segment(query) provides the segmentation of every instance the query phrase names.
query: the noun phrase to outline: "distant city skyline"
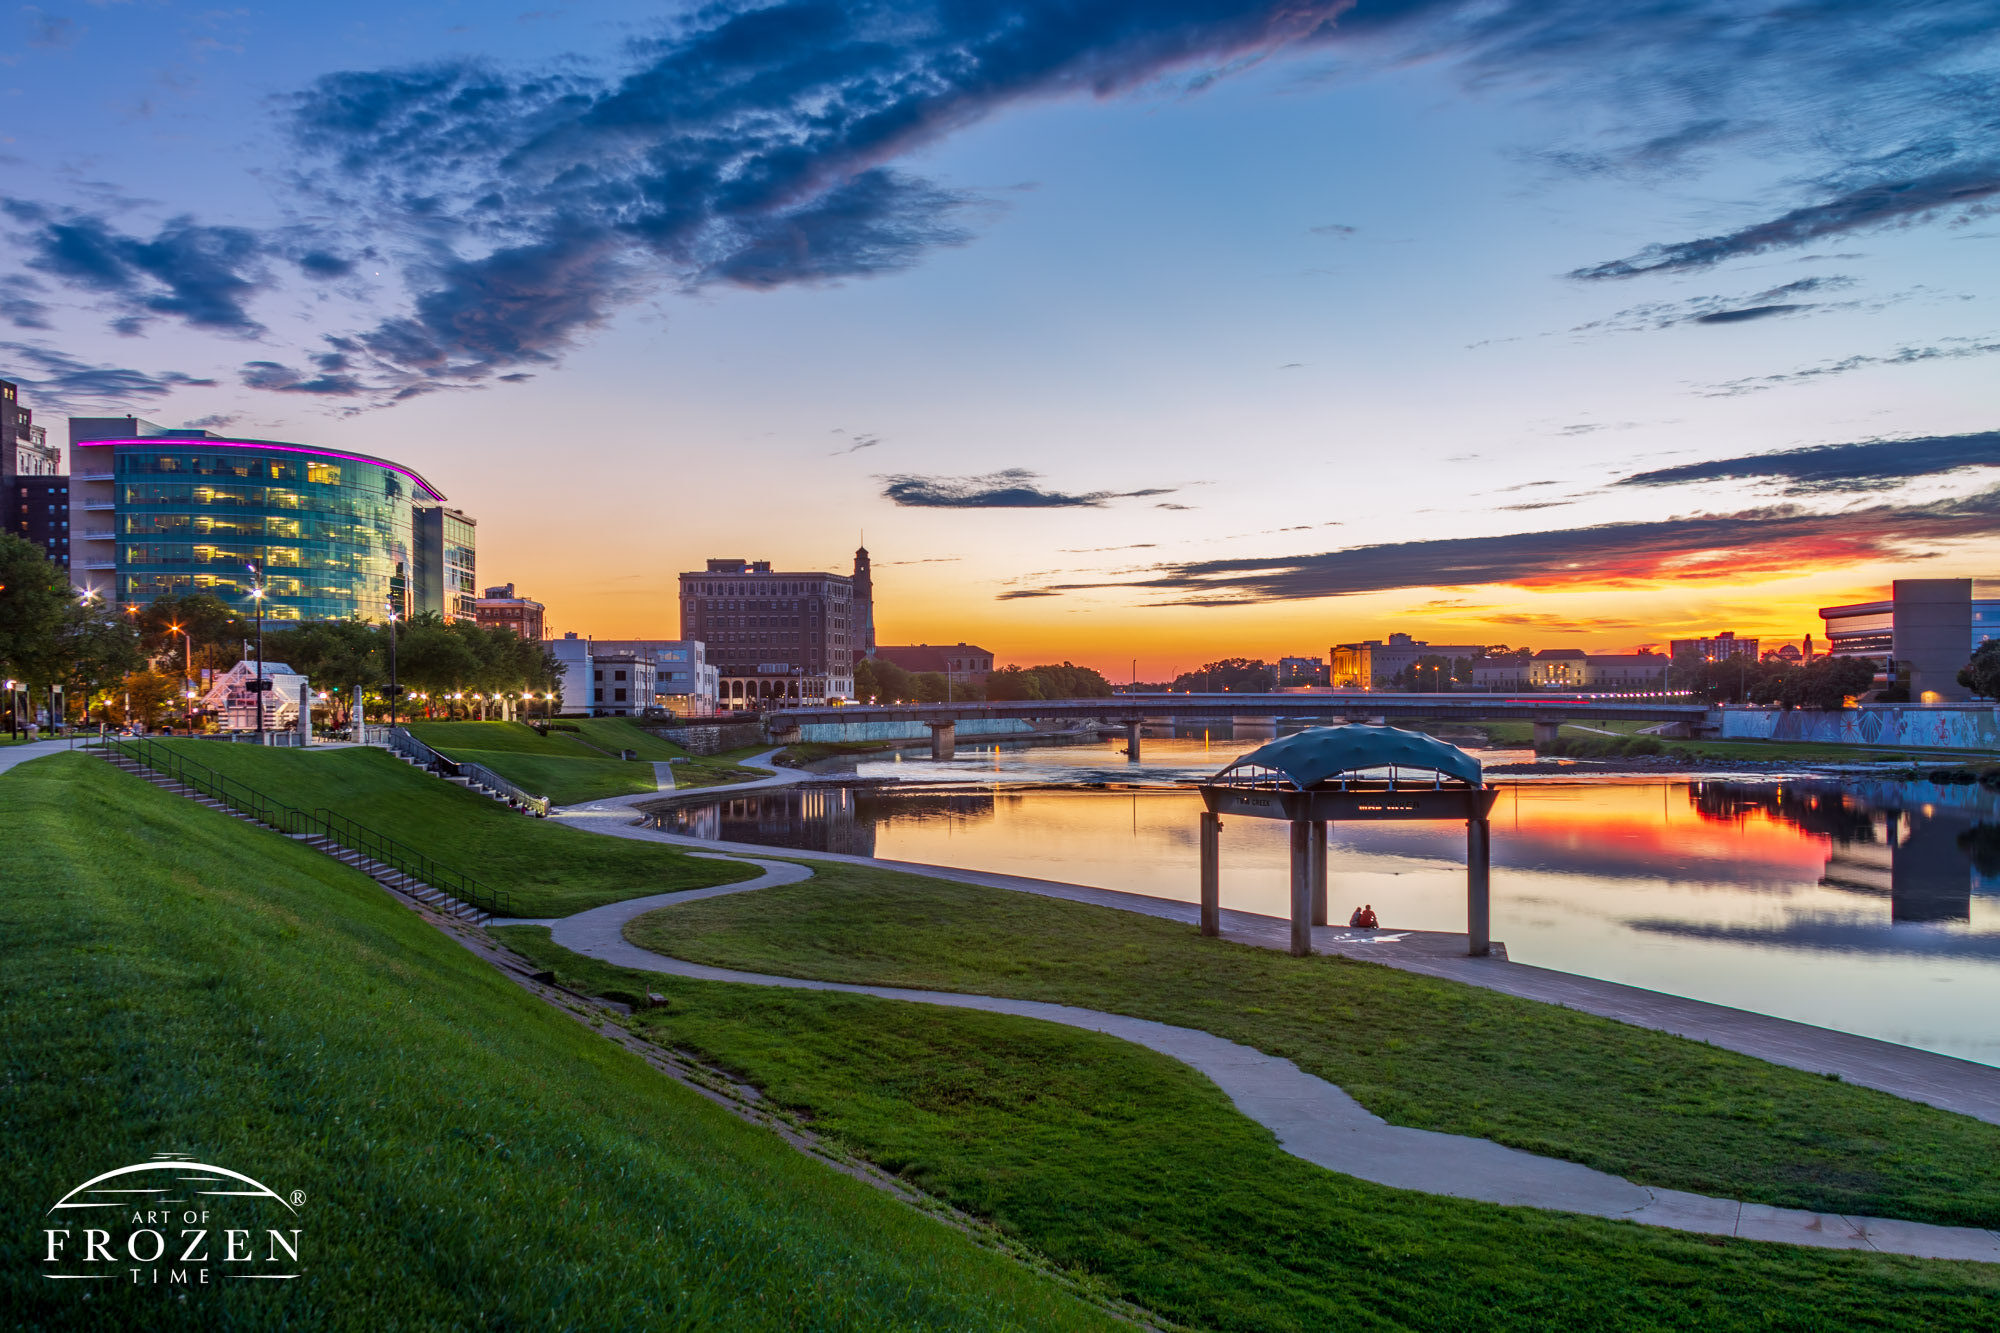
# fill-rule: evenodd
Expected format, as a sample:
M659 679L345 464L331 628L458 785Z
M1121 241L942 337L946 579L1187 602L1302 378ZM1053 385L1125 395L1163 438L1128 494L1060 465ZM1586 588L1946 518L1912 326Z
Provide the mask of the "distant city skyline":
M58 443L64 416L124 414L401 460L479 519L478 579L544 603L550 628L628 639L677 635L676 575L720 554L841 573L866 529L881 643L978 642L1011 663L1065 660L1153 680L1225 655L1276 659L1403 631L1424 639L1626 651L1726 629L1772 642L1820 633L1817 607L1877 598L1895 577L2000 576L2000 222L1989 96L2000 46L1989 3L1802 8L1675 0L1633 14L1599 5L1108 0L1082 5L579 4L505 16L455 3L112 7L56 1L16 12L0 124L6 147L0 370Z

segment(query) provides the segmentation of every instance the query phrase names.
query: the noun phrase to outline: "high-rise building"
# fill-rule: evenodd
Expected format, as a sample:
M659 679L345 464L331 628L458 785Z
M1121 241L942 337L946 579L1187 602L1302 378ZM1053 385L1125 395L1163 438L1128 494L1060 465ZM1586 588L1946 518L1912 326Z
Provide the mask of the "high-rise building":
M709 559L706 570L679 575L682 638L702 641L718 674L718 703L725 710L817 703L853 697L852 665L863 644L851 576L815 571L774 571L768 561ZM857 568L866 571L866 550L857 553Z
M439 614L447 621L476 621L476 520L456 509L440 505L416 508L413 517L415 580L415 611Z
M31 411L20 404L16 384L0 380L0 527L37 545L51 561L66 569L69 562L69 477L63 472L59 447L48 445L45 428L33 423Z
M1674 639L1669 641L1669 656L1676 659L1690 657L1698 661L1722 661L1741 656L1750 658L1753 662L1759 658L1760 639L1753 637L1739 637L1732 631L1723 631L1710 636L1696 638Z
M514 583L485 588L484 595L473 603L474 621L483 628L507 628L524 640L539 641L545 637L544 605L538 601L516 596Z
M459 590L442 580L463 568L463 591L470 596L470 527L439 530L465 549L434 562L418 559L418 517L443 506L445 496L407 466L367 455L276 441L233 439L198 430L168 430L138 418L71 418L71 578L120 606L143 605L162 595L207 591L236 606L246 606L257 564L264 572L266 616L276 620L380 619L393 607L403 612L442 605Z
M1894 580L1889 599L1819 609L1827 632L1826 655L1868 658L1878 663L1881 683L1906 685L1912 701L1947 702L1967 700L1969 692L1957 682L1956 675L1982 643L2000 636L2000 582L1968 579Z

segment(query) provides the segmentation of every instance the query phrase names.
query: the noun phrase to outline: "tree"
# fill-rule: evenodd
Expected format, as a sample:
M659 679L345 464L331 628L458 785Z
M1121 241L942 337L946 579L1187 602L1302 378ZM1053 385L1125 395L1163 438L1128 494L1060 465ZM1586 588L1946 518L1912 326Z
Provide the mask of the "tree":
M86 718L95 696L145 664L137 629L128 619L116 615L98 601L71 604L67 609L53 646L59 673L53 678L72 688L66 690L66 701L80 694Z
M178 677L146 670L129 673L112 692L105 710L121 725L140 724L150 731L157 728L179 711L180 682Z
M854 672L855 694L858 701L865 703L891 703L916 698L915 678L894 663L883 659L863 659L855 664Z
M1957 682L1979 696L2000 699L2000 639L1990 639L1980 645L1968 664L1957 674Z
M48 560L39 547L13 534L0 531L0 674L44 686L53 680L61 665L54 648L73 599L66 572Z
M1237 657L1209 663L1192 672L1183 673L1176 678L1173 689L1188 691L1262 693L1272 691L1276 685L1276 670L1262 660Z
M271 660L283 661L306 676L311 684L328 692L336 725L346 725L365 688L386 678L387 648L386 628L357 620L309 622L268 636L267 647Z
M192 668L197 672L203 667L226 669L243 658L242 644L253 632L240 613L210 592L195 592L186 594L163 594L141 609L136 617L144 651L153 661L164 661L169 655L177 665L192 657ZM188 633L185 642L173 626Z

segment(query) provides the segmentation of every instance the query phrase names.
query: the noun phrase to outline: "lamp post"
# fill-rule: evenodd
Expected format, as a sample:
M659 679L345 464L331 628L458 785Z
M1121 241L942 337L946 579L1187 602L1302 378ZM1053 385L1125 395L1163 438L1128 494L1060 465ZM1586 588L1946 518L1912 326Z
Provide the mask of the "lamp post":
M184 659L183 692L186 703L184 713L184 724L192 734L192 700L193 696L191 666L191 637L186 629L176 624L171 624L167 627L170 633L179 633L184 638Z
M9 678L5 683L7 694L8 723L10 739L19 737L17 681Z
M265 675L264 652L264 621L263 604L265 593L262 569L254 562L246 562L245 567L253 576L254 581L251 596L256 607L257 623L257 678L252 686L257 714L257 745L266 745L265 693L269 687Z
M401 691L398 681L396 623L398 619L397 611L392 607L387 612L387 621L389 630L390 664L391 681L385 692L389 695L391 712L390 727L393 732L397 722L397 703Z

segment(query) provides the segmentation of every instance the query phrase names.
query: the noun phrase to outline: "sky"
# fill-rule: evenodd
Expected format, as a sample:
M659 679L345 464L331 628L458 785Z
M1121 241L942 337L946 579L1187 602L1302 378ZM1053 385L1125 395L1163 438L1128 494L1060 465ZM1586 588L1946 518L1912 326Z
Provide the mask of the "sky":
M610 637L677 635L676 574L717 556L844 571L863 536L874 557L879 642L977 642L1012 663L1070 660L1146 681L1225 656L1325 655L1330 645L1403 631L1431 641L1622 651L1716 629L1795 639L1820 630L1817 606L1878 596L1893 577L2000 576L2000 32L1990 0L1637 0L1096 0L501 4L357 0L338 6L51 0L15 7L0 67L0 368L43 422L106 413L369 452L412 466L478 520L480 577L545 602L552 628Z

